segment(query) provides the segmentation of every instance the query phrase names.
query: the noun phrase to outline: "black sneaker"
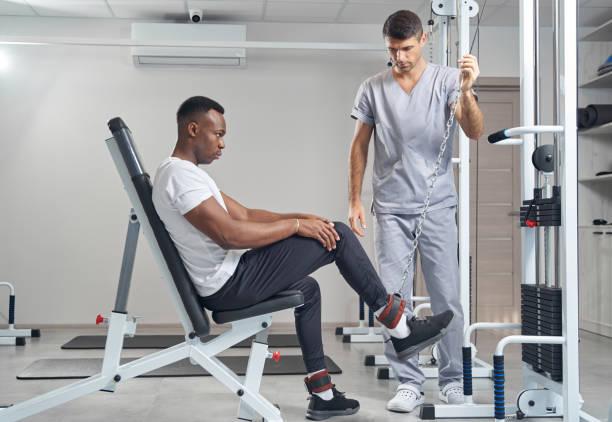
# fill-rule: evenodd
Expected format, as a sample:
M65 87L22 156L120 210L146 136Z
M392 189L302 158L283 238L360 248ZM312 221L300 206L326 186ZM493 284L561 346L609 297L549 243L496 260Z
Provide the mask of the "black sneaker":
M355 414L359 409L359 402L356 400L346 398L344 393L339 391L334 386L332 390L334 398L328 401L324 400L315 394L312 394L309 398L310 402L306 414L306 418L312 420L324 420L336 416L342 416Z
M413 318L406 322L410 330L410 334L404 338L391 337L391 340L398 357L403 360L407 360L428 346L432 345L444 335L448 326L452 321L454 314L450 309L442 313L422 319Z

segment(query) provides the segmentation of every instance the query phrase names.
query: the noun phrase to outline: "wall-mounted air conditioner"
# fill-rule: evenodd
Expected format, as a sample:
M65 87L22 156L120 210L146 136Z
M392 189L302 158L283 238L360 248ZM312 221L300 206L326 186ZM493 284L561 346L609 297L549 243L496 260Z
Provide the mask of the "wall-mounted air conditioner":
M190 47L180 45L181 42L205 42L209 41L240 42L246 41L246 26L242 25L204 24L197 25L166 23L133 23L131 27L132 41L154 41L176 42L179 46L175 47L153 46L138 46L132 47L133 62L137 65L194 65L224 67L243 67L246 63L246 52L244 48Z

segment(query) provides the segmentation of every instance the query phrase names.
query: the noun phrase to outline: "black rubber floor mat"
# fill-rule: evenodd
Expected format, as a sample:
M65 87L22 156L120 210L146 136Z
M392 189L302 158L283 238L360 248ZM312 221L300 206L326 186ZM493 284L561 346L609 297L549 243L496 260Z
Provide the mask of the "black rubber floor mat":
M102 358L79 358L75 359L43 359L35 361L18 375L16 379L25 380L62 379L77 379L86 378L100 372L102 365ZM279 362L269 359L265 361L264 375L299 375L307 373L301 355L281 355ZM142 377L177 377L206 376L210 375L198 365L192 365L187 358L162 368L157 369L141 376ZM218 359L238 375L245 375L249 356L222 356ZM343 371L330 357L324 356L329 374L339 374ZM121 365L137 359L136 358L121 359Z
M165 349L185 341L184 335L137 335L133 337L125 337L123 347L125 349ZM78 336L61 346L62 349L104 349L106 341L106 335L84 335ZM272 348L300 347L298 339L296 334L270 334L268 338L268 345ZM250 348L254 336L239 343L232 347L245 348ZM211 335L202 340L206 341L210 340L217 336Z

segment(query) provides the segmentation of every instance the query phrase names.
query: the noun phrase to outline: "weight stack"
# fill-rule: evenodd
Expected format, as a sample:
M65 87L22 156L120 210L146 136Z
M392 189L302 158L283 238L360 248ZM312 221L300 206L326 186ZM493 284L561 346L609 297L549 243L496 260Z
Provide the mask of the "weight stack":
M553 186L553 196L550 198L542 198L542 188L534 188L534 199L523 201L523 206L520 207L520 223L521 227L527 227L527 220L537 223L534 225L541 227L553 227L561 225L561 192L559 186Z
M551 336L562 336L562 292L560 288L553 288L542 286L521 284L521 307L522 335ZM535 371L545 373L554 381L562 381L563 375L562 344L522 344L522 361L531 365Z

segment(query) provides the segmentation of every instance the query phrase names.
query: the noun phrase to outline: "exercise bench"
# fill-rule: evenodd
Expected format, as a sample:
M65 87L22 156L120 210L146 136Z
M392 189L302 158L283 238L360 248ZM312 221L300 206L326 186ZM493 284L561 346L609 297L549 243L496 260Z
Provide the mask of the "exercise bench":
M236 395L239 400L237 419L253 420L257 413L267 422L282 422L281 411L261 395L259 391L265 360L273 356L268 351L267 340L271 319L271 313L300 306L304 303L303 293L296 291L286 291L248 308L212 313L213 320L218 323L231 323L231 329L207 342L200 340L210 334L210 323L205 309L200 305L197 292L168 233L156 212L152 200L152 186L149 175L145 171L128 127L120 118L113 118L108 124L113 136L106 142L133 207L129 219L128 229L115 305L110 317L106 321L109 325L101 373L4 409L0 409L0 422L6 422L19 420L98 390L113 392L121 382L187 358L195 365L199 365ZM121 365L120 360L124 336L135 334L136 319L129 320L127 313L127 304L135 255L140 227L144 233L167 286L185 333L184 342ZM216 358L218 354L251 336L255 336L250 352L246 375L243 380Z

